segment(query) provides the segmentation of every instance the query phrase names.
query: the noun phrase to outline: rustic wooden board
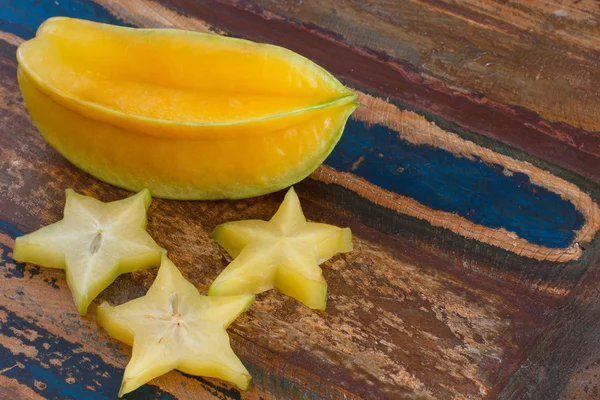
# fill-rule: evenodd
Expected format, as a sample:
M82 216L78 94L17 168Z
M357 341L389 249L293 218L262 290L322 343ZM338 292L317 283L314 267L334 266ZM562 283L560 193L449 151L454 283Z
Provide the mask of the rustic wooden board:
M367 58L385 61L376 69L371 62L360 66L338 57L337 73L348 73L348 78L375 90L382 95L399 98L407 105L430 111L448 120L484 135L500 139L533 154L596 179L600 178L600 125L597 111L600 99L597 89L599 50L597 21L600 13L597 2L590 0L565 1L489 2L478 0L462 2L447 0L370 1L350 0L340 4L334 0L299 2L291 0L258 0L244 3L248 10L272 20L280 20L300 28L302 37L311 33L324 34L337 42L368 54ZM192 10L192 1L164 1ZM371 69L371 74L358 75L346 69Z
M113 340L95 325L95 306L104 300L117 303L141 296L154 280L155 269L123 276L99 296L84 319L76 313L62 272L16 263L10 258L15 237L61 218L66 187L108 201L127 196L127 192L101 183L72 166L43 141L28 117L16 80L15 46L34 35L38 25L49 16L64 15L129 26L175 27L236 36L283 45L317 61L358 92L361 106L349 122L342 140L321 168L296 187L308 218L353 228L355 250L323 265L330 292L327 312L314 312L272 291L259 296L252 308L229 329L234 348L253 376L250 389L244 393L220 381L171 372L131 394L126 398L283 398L438 398L597 398L599 301L595 287L600 278L595 262L598 254L600 157L593 85L599 82L595 71L595 12L587 2L554 10L549 2L512 9L506 4L493 9L483 2L378 2L364 8L363 2L215 1L166 0L22 1L0 0L0 385L1 398L115 398L131 349ZM230 220L271 217L284 194L276 194L242 201L190 202L155 200L150 210L149 230L191 282L204 292L229 259L208 236L217 224ZM551 62L561 56L561 45L572 49L563 65ZM548 36L548 25L560 24L561 30ZM481 67L487 63L500 63L488 72ZM517 57L524 50L531 59Z

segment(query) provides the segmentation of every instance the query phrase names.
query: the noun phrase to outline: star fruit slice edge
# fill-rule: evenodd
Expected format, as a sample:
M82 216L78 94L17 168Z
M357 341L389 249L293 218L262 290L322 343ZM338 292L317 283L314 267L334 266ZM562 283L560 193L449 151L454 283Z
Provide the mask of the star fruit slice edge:
M153 379L175 369L194 375L217 378L232 382L242 390L246 390L252 377L230 347L229 337L226 330L233 321L251 306L254 295L210 297L201 295L194 285L185 279L177 267L163 254L162 263L155 280L146 295L118 306L112 306L105 302L97 308L97 323L105 329L112 337L133 347L132 357L125 370L119 397L136 389Z
M341 228L328 224L307 222L302 210L298 196L292 186L287 193L277 212L269 221L249 220L227 222L216 227L212 236L234 259L220 274L209 289L209 295L232 295L246 293L259 293L274 288L314 309L325 310L327 286L319 265L339 253L345 253L352 250L352 235L349 228Z
M64 269L67 282L80 315L85 316L89 305L97 295L107 287L121 274L158 266L165 250L156 243L145 229L147 224L147 211L152 201L150 193L147 189L127 198L106 203L91 197L78 194L71 189L67 189L63 219L16 239L12 258L18 262L27 262L46 267Z

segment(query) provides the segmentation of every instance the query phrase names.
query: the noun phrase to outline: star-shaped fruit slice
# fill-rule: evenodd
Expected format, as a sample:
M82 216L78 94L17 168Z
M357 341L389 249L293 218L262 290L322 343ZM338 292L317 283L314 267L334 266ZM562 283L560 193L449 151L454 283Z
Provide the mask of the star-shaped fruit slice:
M16 239L13 257L15 261L31 263L46 267L65 269L67 283L72 293L77 309L81 315L86 315L88 307L94 298L121 274L158 266L165 250L157 245L145 229L147 222L147 210L152 200L149 190L144 190L131 197L113 202L105 203L93 198L77 194L72 189L67 189L64 216L62 220Z
M234 259L220 274L209 289L209 295L221 296L248 293L258 293L274 288L314 309L324 310L326 305L326 296L327 286L319 265L336 254L352 251L352 236L349 228L341 228L327 224L306 222L298 197L293 188L291 188L271 221L251 220L228 222L217 226L212 236Z
M247 388L251 378L248 372L231 348L226 329L238 316L249 308L253 300L253 295L214 297L202 296L194 286L184 278L176 267L165 255L156 279L145 296L115 307L104 302L97 310L97 321L111 336L133 347L131 360L125 370L119 397L136 389L147 382L174 369L190 374L223 379L234 383L243 390Z

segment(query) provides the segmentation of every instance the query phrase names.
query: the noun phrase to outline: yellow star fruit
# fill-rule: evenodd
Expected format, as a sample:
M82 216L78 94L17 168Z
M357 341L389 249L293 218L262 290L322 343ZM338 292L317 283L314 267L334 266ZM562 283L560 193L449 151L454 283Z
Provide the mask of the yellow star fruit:
M253 295L214 297L202 296L195 287L184 278L176 267L167 257L163 256L162 263L155 281L145 296L115 307L104 302L98 309L97 321L111 336L133 347L131 360L125 370L119 397L132 391L149 381L174 369L190 374L218 378L232 382L242 389L247 389L251 376L231 348L226 329L238 316L249 308L253 300Z
M77 194L69 188L66 192L66 203L62 220L16 239L13 255L14 261L31 263L46 267L64 269L66 274L66 279L80 315L86 315L88 307L95 297L108 286L121 274L157 266L165 250L158 246L145 229L147 222L146 212L152 201L149 190L144 190L126 199L105 203L93 198Z
M291 187L277 212L270 221L250 220L228 222L217 226L212 236L234 259L220 274L209 289L209 295L221 296L248 293L259 293L274 288L314 309L324 310L326 305L326 296L327 286L319 265L338 253L348 252L352 250L352 236L349 228L341 228L327 224L306 222L298 197Z
M154 196L176 199L207 199L252 197L275 191L296 183L316 169L332 150L340 138L347 119L357 106L356 95L325 70L304 57L281 47L214 35L171 29L134 29L62 17L48 19L38 30L36 37L21 44L17 51L19 84L30 115L44 138L62 155L81 169L106 182L131 190L150 189Z

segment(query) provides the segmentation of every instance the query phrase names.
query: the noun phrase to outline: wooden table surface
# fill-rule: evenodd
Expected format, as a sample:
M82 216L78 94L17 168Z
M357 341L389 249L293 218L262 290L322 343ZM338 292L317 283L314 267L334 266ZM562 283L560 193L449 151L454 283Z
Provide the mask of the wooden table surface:
M315 312L273 291L258 296L252 308L229 328L233 347L254 377L245 393L219 380L195 377L173 371L125 397L131 399L496 399L600 399L600 275L598 231L600 227L600 4L591 0L566 1L344 0L0 0L0 399L115 399L131 349L111 338L95 324L95 309L104 299L117 304L143 295L155 277L155 269L122 276L94 301L86 318L77 314L62 272L12 261L14 238L60 219L67 187L107 201L125 197L129 193L98 181L72 166L43 141L26 112L16 79L15 46L32 37L42 21L51 16L64 15L129 26L172 27L222 34L285 46L321 64L359 94L360 104L336 149L316 172L296 186L308 219L352 227L355 250L322 265L330 289L327 312ZM202 293L227 263L225 252L208 236L217 224L230 220L271 217L283 197L282 192L248 200L203 202L153 201L148 230Z

